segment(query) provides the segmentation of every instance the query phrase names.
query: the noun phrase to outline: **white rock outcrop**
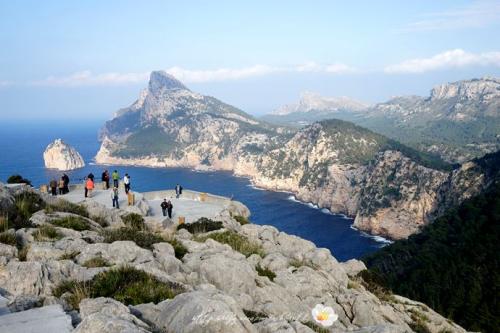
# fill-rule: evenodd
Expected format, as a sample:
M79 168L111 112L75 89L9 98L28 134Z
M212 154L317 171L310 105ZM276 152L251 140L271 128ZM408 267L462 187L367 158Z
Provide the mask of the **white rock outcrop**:
M63 171L71 170L81 168L85 166L84 160L80 154L76 149L62 141L62 139L56 139L53 143L49 144L45 150L43 155L46 168L57 169Z

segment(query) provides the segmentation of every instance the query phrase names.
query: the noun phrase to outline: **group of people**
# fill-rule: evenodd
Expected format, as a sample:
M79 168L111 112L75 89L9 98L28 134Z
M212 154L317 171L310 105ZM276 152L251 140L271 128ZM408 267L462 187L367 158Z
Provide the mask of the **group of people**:
M119 208L118 205L118 190L119 186L120 176L117 170L114 170L110 177L108 170L104 170L101 176L101 180L103 183L104 189L109 190L110 188L110 180L114 181L113 182L113 187L111 192L113 201L113 207ZM91 194L95 187L95 183L94 180L95 176L90 172L85 179L85 185L84 194L86 198L91 196ZM126 173L123 179L124 188L127 195L129 194L131 187L131 182L130 177L128 173Z
M55 196L59 193L60 196L69 192L69 184L70 180L67 174L65 172L60 179L58 181L54 178L49 182L50 192L51 190L51 195Z
M160 204L162 211L163 216L167 216L170 218L172 218L173 205L171 201L166 198L165 198L161 204ZM182 194L183 188L180 184L176 184L175 188L176 198L178 199Z

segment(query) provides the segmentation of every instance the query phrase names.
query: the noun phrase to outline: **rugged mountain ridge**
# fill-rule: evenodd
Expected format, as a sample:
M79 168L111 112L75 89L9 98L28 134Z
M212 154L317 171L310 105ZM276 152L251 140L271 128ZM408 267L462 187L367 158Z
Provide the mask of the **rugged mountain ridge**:
M175 166L229 170L236 174L250 177L257 186L273 190L284 190L294 192L300 200L316 203L323 208L356 217L355 226L363 230L393 238L405 238L433 219L438 213L439 204L448 202L445 198L449 196L461 200L462 193L447 192L442 190L446 183L460 183L470 187L467 193L477 193L488 180L479 173L460 171L467 166L450 173L449 165L354 124L338 120L321 121L294 133L287 128L275 127L259 121L239 110L215 99L191 92L168 74L153 72L148 90L131 107L121 110L111 121L107 122L102 132L102 145L96 157L97 163L127 164L162 167Z
M461 163L471 159L500 149L500 79L487 77L480 79L465 80L439 85L431 90L429 97L411 96L400 96L364 109L352 110L348 112L339 112L334 108L320 112L312 113L297 111L279 115L272 114L263 118L271 122L295 126L301 126L310 124L315 121L331 118L335 118L352 121L357 124L419 149L438 154L448 161Z

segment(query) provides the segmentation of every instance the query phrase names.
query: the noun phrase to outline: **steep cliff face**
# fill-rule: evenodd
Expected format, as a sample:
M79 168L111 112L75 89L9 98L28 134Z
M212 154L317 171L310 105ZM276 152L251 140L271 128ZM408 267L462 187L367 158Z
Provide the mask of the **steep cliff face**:
M360 229L393 238L405 238L438 216L440 204L451 205L482 189L481 170L473 168L469 170L467 165L450 173L450 166L437 159L409 148L369 130L341 120L328 120L315 123L296 132L280 127L274 127L259 121L239 110L215 99L192 92L166 73L153 73L149 87L131 107L119 111L114 119L106 123L102 133L102 145L96 157L98 163L129 164L161 167L176 166L230 170L236 174L250 177L257 186L273 190L293 191L299 199L341 213L356 217L355 226Z
M76 169L85 166L84 160L83 159L76 149L65 143L60 139L56 139L53 143L49 144L45 150L43 155L46 168L50 168L57 169L63 171Z

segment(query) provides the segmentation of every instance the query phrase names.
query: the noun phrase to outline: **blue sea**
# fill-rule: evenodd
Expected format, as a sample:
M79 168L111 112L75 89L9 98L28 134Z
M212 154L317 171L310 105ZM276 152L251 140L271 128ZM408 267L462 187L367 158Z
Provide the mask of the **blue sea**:
M340 262L355 258L359 258L388 244L384 239L367 235L352 228L352 219L320 209L311 204L298 202L291 193L267 191L253 187L248 179L234 176L228 172L201 172L180 168L163 168L129 167L118 166L119 174L130 173L132 180L132 187L138 191L149 191L173 188L176 183L182 184L184 188L226 196L230 196L246 205L251 211L251 221L257 224L274 226L280 230L312 241L319 247L327 247ZM77 149L85 159L87 167L67 173L72 182L77 182L90 172L99 177L104 167L93 164L93 159L99 147L97 136L98 130L102 123L85 121L70 123L54 121L39 123L3 123L0 135L0 181L5 182L10 175L18 173L32 181L35 187L47 182L51 178L62 173L44 168L43 153L46 146L56 138L60 138ZM106 169L116 169L113 165Z

